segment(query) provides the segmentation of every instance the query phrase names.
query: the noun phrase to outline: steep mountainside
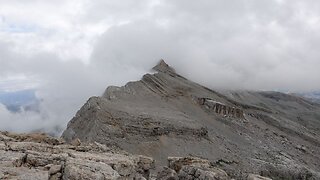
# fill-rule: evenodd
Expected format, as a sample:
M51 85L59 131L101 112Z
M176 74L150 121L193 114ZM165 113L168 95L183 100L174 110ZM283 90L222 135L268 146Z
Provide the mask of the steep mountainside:
M69 142L77 138L85 142L97 142L122 149L134 154L140 154L150 156L156 160L156 164L166 164L166 156L186 156L190 155L209 159L211 163L223 169L232 177L246 177L248 173L255 173L277 179L320 179L320 109L319 105L298 97L276 92L216 92L186 79L178 74L162 60L158 65L152 68L158 72L154 74L146 74L140 81L130 82L122 87L108 87L103 96L90 98L69 123L62 137Z

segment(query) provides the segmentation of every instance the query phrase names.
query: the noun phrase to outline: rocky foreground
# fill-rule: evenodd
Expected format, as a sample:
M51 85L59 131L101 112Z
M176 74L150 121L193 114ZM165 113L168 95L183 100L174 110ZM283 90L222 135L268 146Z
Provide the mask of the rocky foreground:
M168 166L156 167L153 159L149 157L138 155L132 155L123 151L111 149L104 145L95 142L90 144L82 143L77 139L70 144L66 144L62 139L58 139L42 134L16 134L5 132L0 132L0 179L38 180L42 180L46 179L53 180L69 180L92 179L102 180L125 179L131 179L142 180L146 179L173 180L183 179L190 180L194 179L203 180L226 180L231 179L226 172L218 168L208 160L195 157L168 157ZM247 180L268 180L268 178L252 174L247 174Z

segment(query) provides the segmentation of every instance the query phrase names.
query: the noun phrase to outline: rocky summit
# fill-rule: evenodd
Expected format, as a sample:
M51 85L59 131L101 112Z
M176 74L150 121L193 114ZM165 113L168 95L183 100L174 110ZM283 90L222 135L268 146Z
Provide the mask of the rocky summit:
M275 92L229 91L215 91L193 82L178 74L175 69L169 66L165 61L161 60L153 69L155 73L144 75L141 80L127 83L124 87L109 86L101 97L91 97L77 113L69 123L61 138L54 138L44 134L17 134L6 132L0 132L0 179L26 179L75 180L80 179L123 180L228 180L281 180L316 180L320 179L320 105L295 95Z
M154 158L156 167L166 166L157 179L175 178L186 179L199 179L198 172L210 174L225 172L228 177L238 179L259 179L258 175L273 179L320 179L320 105L297 96L276 92L226 91L215 91L193 82L180 75L162 59L159 64L154 67L155 73L144 75L140 81L130 82L121 87L109 86L101 97L91 97L69 123L62 136L67 143L78 139L82 142L91 143L96 142L111 148L126 151L132 154L148 156ZM193 157L207 160L207 166L195 169L186 165L180 166L168 167L168 157ZM218 172L212 170L218 168ZM189 162L194 160L185 160Z

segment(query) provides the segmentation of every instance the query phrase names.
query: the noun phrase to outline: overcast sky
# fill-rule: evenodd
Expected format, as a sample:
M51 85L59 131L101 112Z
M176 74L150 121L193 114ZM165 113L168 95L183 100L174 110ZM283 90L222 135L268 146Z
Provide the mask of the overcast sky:
M221 89L275 90L293 92L316 91L320 90L320 0L314 0L201 0L195 1L175 0L29 0L0 0L0 91L17 91L25 89L35 89L37 97L42 100L40 113L30 112L12 113L0 104L0 130L9 130L23 132L38 129L49 131L56 127L65 128L66 124L81 106L90 96L102 94L107 85L123 85L128 81L137 80L162 58L175 68L182 75L212 88Z

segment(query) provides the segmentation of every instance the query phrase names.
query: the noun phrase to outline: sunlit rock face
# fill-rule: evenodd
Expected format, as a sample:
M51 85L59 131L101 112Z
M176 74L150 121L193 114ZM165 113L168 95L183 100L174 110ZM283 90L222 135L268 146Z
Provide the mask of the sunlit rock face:
M275 92L225 91L215 91L188 80L180 75L162 60L154 67L155 73L144 75L140 81L130 82L121 87L109 86L101 97L91 97L69 123L62 136L67 142L71 142L75 139L79 139L83 142L97 142L115 148L122 149L134 154L140 154L154 158L157 165L167 165L166 159L170 156L184 157L189 155L206 158L212 163L226 171L228 175L236 177L243 176L248 173L264 175L271 178L286 177L296 178L309 176L316 179L319 177L320 147L320 105L296 96Z

